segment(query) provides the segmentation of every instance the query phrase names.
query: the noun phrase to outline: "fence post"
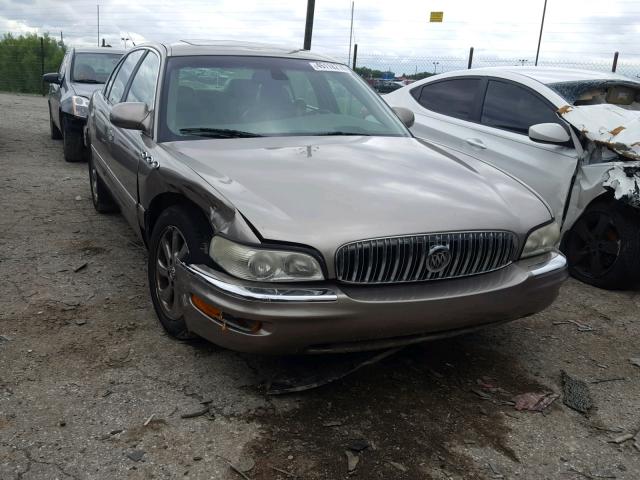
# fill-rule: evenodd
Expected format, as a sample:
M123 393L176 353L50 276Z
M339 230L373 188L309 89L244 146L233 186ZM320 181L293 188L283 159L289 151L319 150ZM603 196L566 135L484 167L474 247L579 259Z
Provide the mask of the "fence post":
M44 97L46 93L45 88L45 84L43 78L43 77L45 73L44 62L44 38L40 36L40 48L41 66L41 70L42 94Z
M356 44L354 44L353 58L353 62L352 67L354 71L356 69L357 59L358 45Z
M612 72L616 72L618 60L619 52L616 51L614 54L613 62L612 67Z
M468 60L468 69L471 69L472 67L473 57L474 51L474 47L470 47L469 55Z

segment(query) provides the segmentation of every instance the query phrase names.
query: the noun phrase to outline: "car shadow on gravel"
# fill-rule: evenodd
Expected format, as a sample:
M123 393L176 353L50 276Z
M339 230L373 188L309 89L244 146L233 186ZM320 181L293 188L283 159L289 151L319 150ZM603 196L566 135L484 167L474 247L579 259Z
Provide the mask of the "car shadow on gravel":
M503 419L514 408L504 401L522 392L547 390L547 388L529 379L512 359L488 349L488 337L475 334L407 348L392 356L329 385L292 396L298 403L298 409L281 413L278 409L279 398L272 397L271 410L256 413L253 419L262 425L263 436L248 447L248 452L257 462L251 478L345 478L348 474L346 450L356 454L359 460L354 472L361 478L466 478L493 478L488 462L478 463L466 452L475 448L492 449L508 461L519 463L518 455L508 446L509 430ZM268 383L270 376L281 375L289 368L299 371L301 362L310 368L325 361L326 356L267 359L248 358L260 376Z

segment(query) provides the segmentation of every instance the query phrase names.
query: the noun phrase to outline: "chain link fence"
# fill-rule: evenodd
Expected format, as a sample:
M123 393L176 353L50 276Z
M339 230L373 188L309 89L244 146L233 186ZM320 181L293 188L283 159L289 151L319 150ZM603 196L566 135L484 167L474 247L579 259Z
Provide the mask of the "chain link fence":
M57 71L63 58L65 49L64 45L47 35L40 37L35 34L31 35L15 36L6 33L0 40L0 91L39 94L43 94L47 91L42 79L42 74Z
M453 56L442 56L438 55L418 57L399 56L368 53L359 45L359 53L356 59L357 72L370 81L376 81L374 86L381 85L386 82L413 80L444 72L473 68L504 66L535 66L535 57L505 57L497 56L485 51L469 51L467 55ZM550 59L540 58L537 66L572 68L608 72L614 72L636 79L640 79L640 54L619 54L612 52L609 58L600 57L588 58L556 58Z

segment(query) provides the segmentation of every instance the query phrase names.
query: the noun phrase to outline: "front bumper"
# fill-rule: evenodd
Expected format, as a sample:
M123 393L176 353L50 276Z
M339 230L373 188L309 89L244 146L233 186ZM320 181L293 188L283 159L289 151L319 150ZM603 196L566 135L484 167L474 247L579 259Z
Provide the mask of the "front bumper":
M486 325L514 320L539 312L551 304L558 295L560 285L567 277L566 259L560 253L553 253L518 261L498 271L466 278L410 284L375 286L350 286L326 282L306 286L268 285L241 281L202 265L181 265L177 271L177 284L189 330L221 346L235 350L258 353L328 353L375 349L407 344L464 333ZM223 313L215 317L206 314L193 304L194 295ZM248 320L259 326L253 331L236 327L235 319Z

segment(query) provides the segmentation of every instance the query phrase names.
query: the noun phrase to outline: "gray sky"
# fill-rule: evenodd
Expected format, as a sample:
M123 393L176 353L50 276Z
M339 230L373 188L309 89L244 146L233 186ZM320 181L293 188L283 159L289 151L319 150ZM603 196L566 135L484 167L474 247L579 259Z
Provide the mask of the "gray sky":
M441 62L434 68L450 70L455 62L452 58L466 58L470 45L475 47L477 60L516 61L520 59L534 60L544 0L447 0L355 0L354 37L359 46L360 64L388 65L397 70L431 69L433 61ZM100 33L113 45L123 45L119 38L126 36L140 42L147 40L177 40L183 38L236 39L302 46L306 0L187 0L176 2L141 0L100 0ZM614 51L619 50L622 65L640 63L640 2L633 0L611 0L607 2L591 0L548 0L547 14L540 58L547 62L570 60L586 67L610 63ZM62 29L67 44L86 45L97 43L96 1L83 0L0 0L0 33L47 32L57 36ZM316 0L313 48L346 62L349 42L350 0ZM444 11L444 23L428 23L429 11Z

